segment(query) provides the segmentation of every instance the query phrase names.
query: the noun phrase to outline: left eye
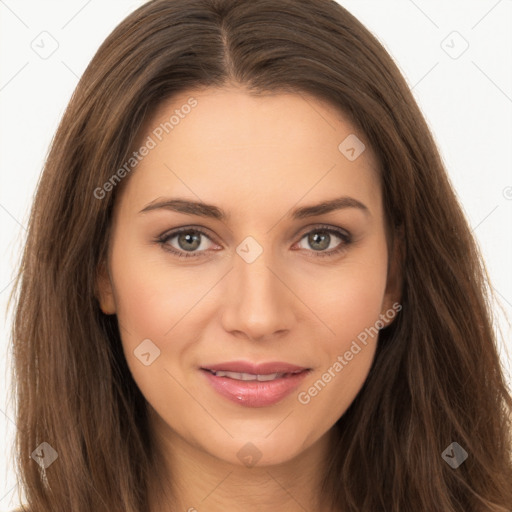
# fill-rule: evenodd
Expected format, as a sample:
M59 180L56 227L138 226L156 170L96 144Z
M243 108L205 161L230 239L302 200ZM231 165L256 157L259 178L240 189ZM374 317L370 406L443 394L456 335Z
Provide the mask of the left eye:
M160 244L166 251L170 252L179 257L194 257L203 256L209 247L205 247L201 238L205 238L212 242L207 233L197 228L184 228L179 230L164 234L157 238L156 242ZM306 240L315 256L330 256L338 253L351 243L351 237L349 233L343 230L329 227L319 227L304 234L300 239L299 244L302 240ZM341 241L333 248L331 244L333 237ZM176 238L178 247L171 243ZM298 248L308 250L308 248L300 247Z
M319 228L311 231L305 234L300 240L306 240L307 244L312 248L314 252L320 252L323 254L316 254L323 256L339 252L344 246L350 243L350 239L349 235L339 230L330 228ZM340 241L335 247L331 246L331 242L333 242L333 238ZM327 249L331 249L328 252Z

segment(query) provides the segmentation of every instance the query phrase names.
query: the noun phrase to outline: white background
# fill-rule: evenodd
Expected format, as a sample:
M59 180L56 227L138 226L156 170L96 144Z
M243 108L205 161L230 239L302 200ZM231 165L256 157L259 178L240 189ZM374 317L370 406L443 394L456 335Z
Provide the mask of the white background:
M512 307L512 149L512 57L512 0L445 1L421 0L340 0L341 4L350 11L374 33L394 58L408 82L433 132L455 189L482 250L496 292L502 307L494 306L503 336L500 340L500 354L511 384L511 330L508 321ZM1 333L0 348L0 511L7 511L18 505L12 447L14 428L12 403L8 400L10 384L6 376L10 363L9 331L12 315L6 313L7 302L25 234L30 206L47 151L55 130L80 76L103 40L126 15L142 4L142 0L60 0L0 0L0 255L1 259L0 284ZM32 48L44 44L46 49L58 44L56 51L45 60ZM465 44L469 44L468 49L458 57Z

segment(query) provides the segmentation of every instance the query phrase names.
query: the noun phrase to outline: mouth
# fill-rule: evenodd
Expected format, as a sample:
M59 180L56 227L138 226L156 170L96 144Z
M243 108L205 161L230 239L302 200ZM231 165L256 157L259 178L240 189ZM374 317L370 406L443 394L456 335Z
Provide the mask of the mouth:
M300 373L307 370L301 370L293 372L279 372L267 374L256 374L241 372L221 371L223 370L216 371L204 369L217 377L224 377L240 381L248 382L252 381L265 382L271 381L282 378L286 378Z
M285 363L267 363L258 365L244 362L231 362L199 368L210 385L217 393L233 402L246 407L264 407L276 404L282 400L298 387L305 377L310 373L311 369Z

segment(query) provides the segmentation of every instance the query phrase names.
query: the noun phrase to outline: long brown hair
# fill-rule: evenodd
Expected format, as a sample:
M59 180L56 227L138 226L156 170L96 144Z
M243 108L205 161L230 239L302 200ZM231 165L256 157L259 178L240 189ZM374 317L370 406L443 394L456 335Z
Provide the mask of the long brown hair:
M483 261L455 196L430 131L399 70L380 43L360 22L333 0L152 0L133 12L105 40L81 78L55 136L33 204L25 249L16 283L16 308L12 334L16 401L18 472L31 512L147 511L148 485L159 459L149 433L145 401L130 373L123 355L117 317L102 314L94 294L98 266L106 256L112 209L120 188L112 187L101 200L94 193L126 162L141 125L162 101L179 92L198 88L240 84L253 94L287 92L311 94L339 109L363 134L377 156L388 229L402 235L402 309L395 322L381 331L375 358L364 387L335 426L337 433L322 490L331 508L346 512L462 511L505 511L512 506L511 397L500 365L490 307L490 288ZM58 453L58 459L45 469L28 456L45 441ZM469 454L456 470L441 455L455 441Z

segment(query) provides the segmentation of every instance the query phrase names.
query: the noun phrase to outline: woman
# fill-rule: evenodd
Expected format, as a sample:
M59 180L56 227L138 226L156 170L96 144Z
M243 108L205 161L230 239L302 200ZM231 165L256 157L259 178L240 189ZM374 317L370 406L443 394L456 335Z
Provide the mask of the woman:
M129 15L104 42L81 79L55 137L35 199L20 273L13 336L17 393L19 472L31 511L142 511L207 510L436 511L507 511L512 503L511 400L500 365L487 300L488 288L484 266L425 121L395 64L374 37L348 12L333 1L154 0Z

